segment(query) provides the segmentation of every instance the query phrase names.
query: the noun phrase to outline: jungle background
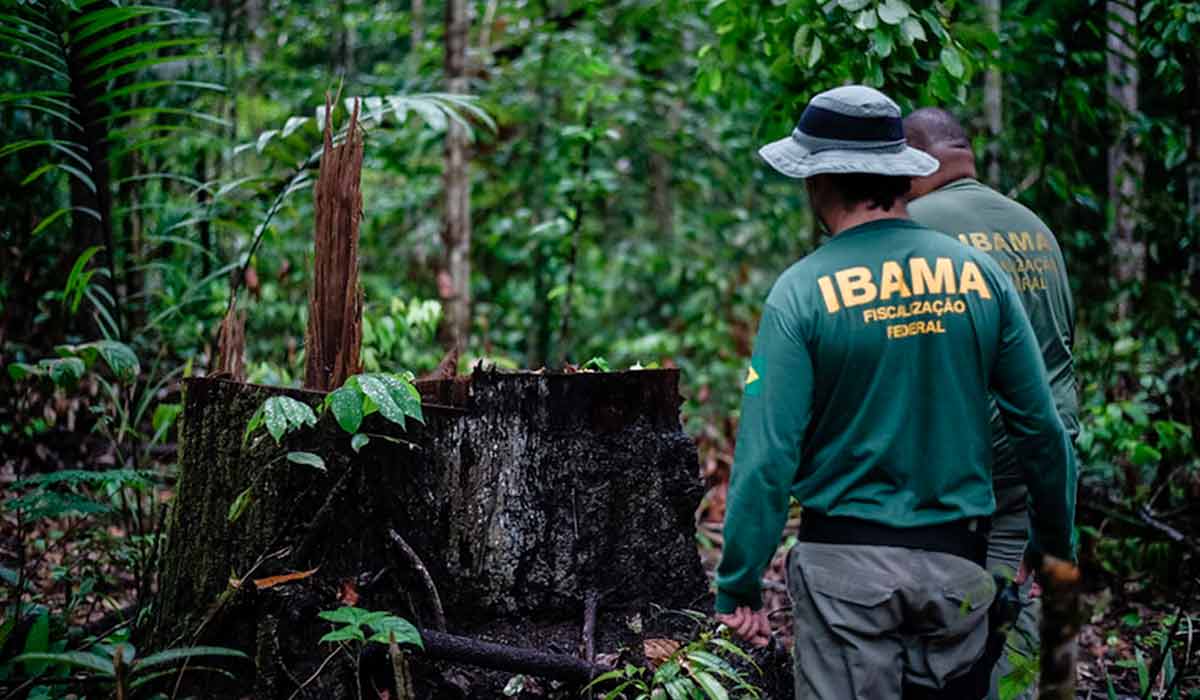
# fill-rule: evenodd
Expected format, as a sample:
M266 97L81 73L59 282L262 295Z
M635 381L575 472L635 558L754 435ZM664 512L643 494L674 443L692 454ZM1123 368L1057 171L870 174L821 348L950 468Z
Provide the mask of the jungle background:
M1141 0L1098 2L839 0L613 0L192 1L7 0L0 7L0 364L8 369L0 380L0 575L4 593L0 675L19 678L44 669L5 661L21 651L71 651L99 641L154 605L155 557L176 474L180 379L214 372L217 328L232 302L244 312L249 381L289 386L301 379L313 236L312 193L326 94L342 124L351 99L360 97L366 126L360 254L364 303L364 370L432 372L451 343L463 347L462 371L481 360L503 367L680 367L684 389L683 421L697 443L708 494L697 516L703 558L715 566L742 379L763 299L777 274L821 242L799 185L772 173L754 154L759 145L789 132L810 96L848 81L878 86L907 109L941 104L970 126L983 180L1029 206L1051 225L1065 252L1078 312L1075 352L1081 400L1079 524L1090 614L1082 639L1081 685L1100 696L1200 697L1196 548L1200 467L1193 436L1200 425L1200 50L1200 3Z

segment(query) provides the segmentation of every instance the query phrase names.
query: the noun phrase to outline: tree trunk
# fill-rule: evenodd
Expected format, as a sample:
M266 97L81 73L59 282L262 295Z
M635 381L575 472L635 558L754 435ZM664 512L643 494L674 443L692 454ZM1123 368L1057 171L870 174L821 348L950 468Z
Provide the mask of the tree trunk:
M993 66L986 71L984 91L984 109L989 137L986 153L986 173L989 184L995 187L1001 187L1000 139L1003 132L1002 85L1002 77L999 67ZM984 0L984 12L989 29L998 37L1000 32L1001 0Z
M317 427L288 435L279 447L268 437L242 444L246 422L267 397L284 393L317 407L324 395L207 379L186 379L181 430L181 472L163 563L151 645L210 643L242 648L255 660L239 687L207 689L207 697L242 697L251 683L258 698L288 697L332 650L317 640L331 629L316 614L354 601L359 608L394 611L422 627L435 627L429 586L388 536L393 528L416 553L437 588L449 633L516 647L580 656L579 648L588 594L600 596L594 641L600 654L640 646L642 636L688 636L654 613L654 607L708 609L709 592L694 540L694 512L702 496L694 445L679 425L678 373L672 369L604 374L476 373L469 378L423 383L425 424L410 423L404 431L371 415L361 430L376 436L357 454L333 419L325 415ZM411 659L420 697L442 697L450 678L465 679L476 697L497 697L511 674L428 663L415 651ZM300 697L345 698L353 693L353 671L340 656ZM323 456L326 472L288 463L287 451L309 451ZM378 659L363 655L365 676L378 665L384 688L392 669L381 646ZM234 523L227 518L230 503L251 484L251 504ZM313 572L291 584L261 585L261 579L291 572ZM640 635L628 623L638 615L644 624Z
M412 0L411 9L411 38L414 52L424 41L425 27L424 23L425 5L424 0Z
M465 128L451 119L446 134L444 180L445 204L442 236L444 251L442 274L447 281L442 290L444 307L442 337L447 345L465 351L471 327L470 272L471 223L470 218L470 184L467 159L468 140ZM445 72L448 93L465 94L467 86L466 67L466 51L469 25L467 0L447 0L445 18Z
M1108 196L1113 216L1110 232L1116 266L1116 280L1121 287L1143 281L1145 266L1145 244L1136 238L1136 199L1138 184L1143 178L1143 161L1133 147L1128 130L1129 118L1138 110L1138 72L1136 60L1136 11L1132 6L1118 0L1109 0L1106 4L1108 20L1107 49L1108 97L1119 109L1119 127L1116 131L1115 140L1108 153ZM1129 312L1129 302L1126 298L1120 305L1119 314L1126 317Z

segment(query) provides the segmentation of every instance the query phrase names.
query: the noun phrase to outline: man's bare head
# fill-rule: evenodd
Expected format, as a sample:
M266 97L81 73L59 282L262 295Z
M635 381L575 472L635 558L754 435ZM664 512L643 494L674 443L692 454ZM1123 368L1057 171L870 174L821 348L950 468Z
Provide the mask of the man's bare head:
M959 121L948 111L940 108L930 107L916 110L904 118L904 132L909 145L926 152L938 159L940 163L939 169L929 176L913 179L907 199L912 200L955 180L976 177L974 157L968 135Z

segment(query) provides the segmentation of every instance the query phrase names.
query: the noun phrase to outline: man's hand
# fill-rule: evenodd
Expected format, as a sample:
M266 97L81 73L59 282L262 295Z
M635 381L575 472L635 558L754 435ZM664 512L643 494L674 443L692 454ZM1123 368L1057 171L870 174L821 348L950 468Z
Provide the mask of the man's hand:
M769 643L771 631L768 617L765 608L755 611L746 606L740 606L731 614L716 614L716 619L730 628L736 636L751 643L752 645L762 647Z

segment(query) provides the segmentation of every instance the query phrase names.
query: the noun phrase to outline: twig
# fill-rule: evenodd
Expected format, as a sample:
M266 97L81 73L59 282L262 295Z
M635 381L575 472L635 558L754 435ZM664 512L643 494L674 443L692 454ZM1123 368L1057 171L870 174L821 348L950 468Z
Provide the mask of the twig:
M339 647L329 654L312 675L306 680L289 696L288 700L294 700L299 693L318 678L326 666L338 653L341 649L340 645Z
M428 570L418 555L404 539L394 529L389 528L388 533L392 541L405 558L416 571L422 580L432 606L434 615L434 625L437 631L446 632L446 625L444 611L438 591Z
M595 663L595 629L598 603L601 595L594 590L589 590L585 596L584 605L584 617L582 631L584 654L584 658L590 665Z

